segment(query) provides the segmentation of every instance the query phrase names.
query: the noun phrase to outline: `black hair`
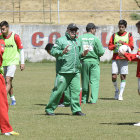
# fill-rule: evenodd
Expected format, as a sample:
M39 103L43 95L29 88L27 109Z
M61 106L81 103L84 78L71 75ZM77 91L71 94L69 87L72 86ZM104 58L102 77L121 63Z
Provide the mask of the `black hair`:
M48 43L45 48L45 49L47 52L51 50L54 44L52 43Z
M86 26L86 31L89 32L90 32L91 29L94 29L92 28L87 28Z
M118 24L119 25L125 25L123 26L127 27L127 22L124 20L120 20Z
M0 27L4 27L3 26L9 27L9 23L7 21L3 21L0 23Z
M136 24L136 27L140 27L140 22L139 20Z

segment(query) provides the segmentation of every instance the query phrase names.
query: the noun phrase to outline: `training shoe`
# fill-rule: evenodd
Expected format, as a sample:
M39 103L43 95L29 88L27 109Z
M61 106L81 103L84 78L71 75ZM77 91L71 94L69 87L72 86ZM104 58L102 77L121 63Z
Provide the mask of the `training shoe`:
M115 91L115 96L113 97L117 100L118 100L119 94L119 90L117 91Z
M10 136L11 135L15 136L19 136L19 133L18 133L14 131L10 131L12 132L3 133L2 135Z
M16 100L12 100L12 102L13 103L9 104L13 106L16 105Z
M133 125L135 126L140 126L140 122L135 124Z
M80 111L73 114L74 115L81 116L85 116L87 114L85 114Z
M123 101L123 98L120 94L118 98L119 101Z
M54 116L56 114L52 113L48 113L47 111L46 115L50 116Z
M59 104L58 107L65 107L65 105L63 104Z

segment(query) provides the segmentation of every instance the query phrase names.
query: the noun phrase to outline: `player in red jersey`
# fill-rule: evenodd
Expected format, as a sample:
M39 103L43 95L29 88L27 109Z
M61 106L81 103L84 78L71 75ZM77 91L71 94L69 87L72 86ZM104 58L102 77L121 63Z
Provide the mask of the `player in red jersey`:
M121 45L128 45L131 49L132 51L134 47L133 46L133 39L132 34L125 31L125 30L127 26L127 22L124 20L120 20L118 24L119 32L113 34L110 39L109 43L108 48L113 51L112 66L112 81L115 88L115 94L114 98L120 100L120 101L123 100L123 93L125 88L126 82L126 76L128 73L128 61L124 58L120 57L118 54L118 50ZM121 81L120 88L120 92L119 89L117 85L117 75L120 74Z
M5 82L3 76L1 72L0 73L0 129L2 134L5 135L18 135L20 134L14 131L13 130L12 126L9 123L8 108L8 106L7 95ZM0 41L0 67L2 66L2 62L3 60L2 56L4 52L5 43L1 38Z
M24 53L23 48L19 35L18 35L14 33L9 31L9 25L7 21L2 21L0 24L1 29L1 33L0 38L4 40L5 42L5 53L3 55L3 64L2 64L4 68L4 75L6 83L6 87L7 93L9 93L10 96L12 101L11 105L16 105L16 102L15 97L13 93L13 91L12 80L13 80L16 69L16 65L20 64L19 63L19 55L20 57L21 62L20 67L21 68L19 69L24 70Z

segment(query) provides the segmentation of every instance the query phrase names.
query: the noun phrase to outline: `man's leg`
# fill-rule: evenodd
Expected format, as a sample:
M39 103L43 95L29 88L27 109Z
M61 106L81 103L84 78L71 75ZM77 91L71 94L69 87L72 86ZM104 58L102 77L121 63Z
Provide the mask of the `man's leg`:
M69 85L66 90L64 92L64 103L63 101L64 106L67 106L65 107L70 106L70 92Z
M16 105L16 102L15 97L13 93L13 88L12 83L13 79L16 69L16 65L10 65L12 66L8 66L4 67L4 74L6 85L7 94L8 92L10 96L12 102L11 105Z
M91 64L90 73L90 78L91 92L91 96L90 103L96 103L98 99L99 86L100 74L100 69L99 64Z
M126 76L128 73L128 61L126 60L120 60L120 72L121 76L120 74L121 81L120 86L120 92L118 100L121 100L119 101L123 100L123 94L126 84Z
M119 67L117 61L118 60L112 60L112 82L114 86L115 90L115 94L114 98L117 99L118 99L119 93L119 89L117 83L117 74L119 73L118 68Z
M83 62L82 67L81 75L82 83L82 103L84 103L84 104L88 102L89 96L89 62Z
M58 74L57 74L55 82L55 85L52 91L49 102L46 107L45 110L45 111L48 115L50 114L54 114L54 111L57 107L59 103L63 93L67 86L67 83L65 74L60 74L62 75Z
M4 79L0 73L0 128L2 133L5 133L13 131L13 130L10 124L9 123L8 108L7 94L6 89L5 83Z
M80 89L80 73L75 73L77 74L71 74L72 78L73 77L70 83L71 98L71 109L73 114L75 114L77 112L81 112L81 109L79 101Z

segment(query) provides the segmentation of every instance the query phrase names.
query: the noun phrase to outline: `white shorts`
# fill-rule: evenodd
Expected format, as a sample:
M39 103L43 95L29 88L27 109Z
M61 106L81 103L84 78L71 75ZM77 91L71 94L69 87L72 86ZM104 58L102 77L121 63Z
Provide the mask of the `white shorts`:
M16 69L16 65L11 65L9 66L3 66L4 70L4 78L8 77L6 76L10 77L14 77L14 76Z
M124 74L124 75L128 74L128 61L126 60L112 60L112 74Z

